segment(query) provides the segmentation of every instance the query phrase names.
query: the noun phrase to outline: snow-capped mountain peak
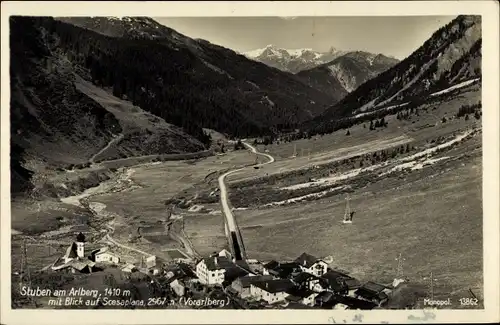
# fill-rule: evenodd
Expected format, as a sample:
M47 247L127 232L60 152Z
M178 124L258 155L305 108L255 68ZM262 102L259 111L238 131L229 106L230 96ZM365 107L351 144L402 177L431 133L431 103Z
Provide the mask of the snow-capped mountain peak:
M288 49L280 48L272 44L268 44L266 47L242 53L244 54L247 58L261 62L281 70L295 73L302 70L309 69L332 60L344 52L336 50L334 47L331 47L328 52L324 52L316 51L311 48Z

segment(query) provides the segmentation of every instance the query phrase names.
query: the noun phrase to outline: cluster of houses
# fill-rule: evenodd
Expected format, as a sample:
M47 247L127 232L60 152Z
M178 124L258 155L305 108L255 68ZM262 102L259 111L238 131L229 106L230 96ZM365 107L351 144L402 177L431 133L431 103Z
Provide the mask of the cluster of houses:
M362 284L356 279L342 272L331 269L323 259L304 253L292 261L280 262L273 260L264 264L256 260L238 261L226 249L201 259L191 265L179 261L174 268L165 269L154 255L144 259L139 266L123 263L119 255L113 252L107 247L92 250L88 256L85 255L85 236L80 233L72 244L66 250L65 254L47 267L55 271L68 270L72 272L89 273L96 271L98 265L107 264L122 265L121 271L129 273L138 271L163 278L177 296L184 296L188 289L192 292L198 291L202 294L211 288L219 288L229 295L242 300L276 308L307 308L311 307L331 309L371 309L384 306L388 301L393 287L379 284L370 281Z
M80 232L76 237L76 241L70 244L65 251L64 255L58 258L51 264L44 268L44 270L61 271L69 271L72 273L91 273L101 269L98 265L112 265L116 266L120 265L123 272L130 273L137 271L140 269L154 275L160 274L160 268L156 256L150 256L142 260L140 266L136 266L132 264L123 262L118 254L106 246L91 250L89 254L86 254L85 250L86 246L85 236Z
M356 279L344 273L330 269L327 263L317 257L304 253L293 261L283 262L273 261L263 264L255 260L243 262L233 260L229 252L224 250L219 253L200 260L196 265L196 275L202 284L210 286L223 286L226 291L246 300L260 301L264 304L288 308L294 308L298 306L345 309L371 309L382 306L388 301L392 288L372 282L362 284Z

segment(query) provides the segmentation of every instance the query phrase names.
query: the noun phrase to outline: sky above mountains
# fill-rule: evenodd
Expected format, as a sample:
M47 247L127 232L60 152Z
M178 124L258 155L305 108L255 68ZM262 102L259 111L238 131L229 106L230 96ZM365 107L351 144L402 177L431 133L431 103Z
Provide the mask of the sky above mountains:
M435 31L455 18L455 16L392 16L338 17L205 17L154 17L158 22L192 38L201 38L222 46L241 52L262 48L270 44L286 49L309 48L318 51L328 51L332 46L340 50L362 50L374 53L382 53L402 60L409 55L427 40Z

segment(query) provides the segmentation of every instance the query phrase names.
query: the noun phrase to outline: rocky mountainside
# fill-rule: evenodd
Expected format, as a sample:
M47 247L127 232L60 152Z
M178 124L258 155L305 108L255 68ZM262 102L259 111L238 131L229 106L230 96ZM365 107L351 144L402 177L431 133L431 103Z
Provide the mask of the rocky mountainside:
M146 17L124 17L120 18L104 17L75 17L70 18L56 18L61 21L114 38L114 40L93 35L86 36L109 44L120 43L120 47L126 46L128 52L143 52L134 59L139 60L138 65L155 65L159 67L147 72L158 75L157 69L168 70L173 76L165 75L162 82L157 79L147 81L160 87L163 82L173 86L169 92L176 90L176 97L189 97L192 102L196 103L178 114L192 114L192 120L203 120L202 126L235 135L244 135L260 133L265 129L298 123L318 115L335 100L323 93L306 85L291 74L282 72L249 59L229 49L212 44L206 40L192 39L158 23L154 20ZM99 52L109 52L110 46L103 45ZM102 63L107 60L100 53ZM119 39L128 39L127 43ZM144 75L139 79L148 79ZM129 66L130 61L123 62ZM123 70L131 70L128 66Z
M277 47L273 45L267 45L266 47L242 53L247 57L256 61L261 62L267 65L287 72L296 73L300 71L311 69L319 65L329 62L346 53L346 52L337 50L332 46L328 52L320 52L309 49L285 49Z
M379 54L374 54L360 51L356 51L343 54L339 57L330 62L323 64L311 69L298 72L297 75L299 77L312 87L320 90L332 96L343 97L368 80L385 71L399 62L397 59L392 58Z
M325 129L331 129L339 120L353 115L357 113L378 110L387 107L415 101L427 97L432 93L460 83L464 81L481 77L481 16L459 16L438 30L420 47L404 60L384 72L362 84L338 103L332 106L308 125L316 130Z

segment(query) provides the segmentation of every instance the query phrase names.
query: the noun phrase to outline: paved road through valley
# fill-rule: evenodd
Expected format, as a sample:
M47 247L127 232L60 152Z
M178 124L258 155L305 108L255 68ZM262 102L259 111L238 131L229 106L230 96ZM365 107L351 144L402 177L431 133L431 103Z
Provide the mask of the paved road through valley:
M222 207L222 211L226 220L226 234L231 245L232 245L231 249L235 255L236 260L242 260L246 259L246 255L245 250L238 226L229 204L227 188L225 182L225 178L230 175L240 171L248 167L244 167L227 172L219 176L218 180L220 191L220 198ZM245 142L241 142L255 154L266 157L269 161L253 166L261 166L275 162L274 158L268 154L259 152L256 148Z

